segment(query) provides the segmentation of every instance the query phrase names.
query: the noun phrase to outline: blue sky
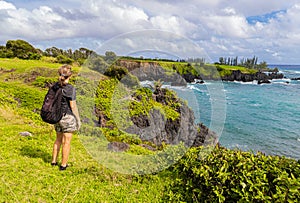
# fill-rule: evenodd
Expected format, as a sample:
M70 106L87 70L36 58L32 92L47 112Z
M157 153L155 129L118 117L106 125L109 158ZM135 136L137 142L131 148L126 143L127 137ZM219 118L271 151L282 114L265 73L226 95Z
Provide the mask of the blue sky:
M265 61L269 64L300 64L300 0L266 0L262 1L254 0L212 0L208 1L190 0L183 1L159 0L146 1L142 0L24 0L0 0L0 44L5 45L6 41L12 39L23 39L43 50L49 47L55 46L63 49L84 47L101 52L110 49L118 54L127 55L131 53L140 54L146 53L145 50L180 57L205 57L210 62L218 61L219 57L250 57L257 56L260 61Z
M278 11L274 11L270 13L267 13L262 15L252 16L246 17L247 20L249 24L255 25L257 22L264 23L265 23L265 24L270 22L270 20L275 20L275 21L279 19L277 17L281 14L285 15L286 14L286 10L280 10Z

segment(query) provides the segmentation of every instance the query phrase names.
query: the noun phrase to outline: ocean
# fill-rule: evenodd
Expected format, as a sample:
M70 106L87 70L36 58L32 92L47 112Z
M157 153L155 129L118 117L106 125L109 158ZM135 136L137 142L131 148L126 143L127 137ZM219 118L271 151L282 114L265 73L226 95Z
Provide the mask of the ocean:
M178 94L182 98L188 101L188 105L194 110L195 114L196 122L202 122L213 130L219 134L219 141L222 146L232 149L236 148L245 151L250 151L255 153L259 151L269 155L278 155L296 159L300 159L300 81L290 79L300 77L300 65L269 65L269 67L278 67L279 71L285 75L284 79L271 80L271 84L266 84L258 85L257 82L217 82L207 81L203 84L189 84L186 88L178 87L173 88Z

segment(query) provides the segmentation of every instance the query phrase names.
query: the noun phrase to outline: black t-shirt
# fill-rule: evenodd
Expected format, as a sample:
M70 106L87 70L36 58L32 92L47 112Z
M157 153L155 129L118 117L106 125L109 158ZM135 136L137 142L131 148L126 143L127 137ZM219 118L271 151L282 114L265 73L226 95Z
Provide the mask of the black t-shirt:
M65 113L70 114L72 114L72 111L70 105L70 101L75 101L76 99L76 94L75 87L70 84L68 84L62 87L63 91L62 90L63 95L62 104L62 108L63 108Z

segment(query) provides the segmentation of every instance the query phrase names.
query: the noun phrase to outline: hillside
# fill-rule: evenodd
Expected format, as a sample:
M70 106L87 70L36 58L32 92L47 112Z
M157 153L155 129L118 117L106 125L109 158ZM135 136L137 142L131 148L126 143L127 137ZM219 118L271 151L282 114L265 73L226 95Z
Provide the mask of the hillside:
M115 112L107 109L110 105L113 86L116 80L79 66L74 68L75 72L72 82L79 90L78 100L84 125L80 133L75 135L73 139L68 170L62 172L50 165L52 147L55 137L55 133L53 127L42 122L38 113L49 84L56 80L57 69L61 64L40 60L0 59L0 111L1 155L0 170L2 183L0 187L0 202L169 202L188 202L209 200L213 202L244 201L256 201L260 202L275 201L282 202L286 201L295 202L300 202L300 161L279 157L267 156L261 153L256 155L249 152L243 152L236 150L228 150L221 147L211 148L204 148L200 147L188 149L178 143L173 148L163 143L154 151L143 147L146 145L155 147L132 134L127 134L112 128L127 123L117 122L124 114L115 117L111 115ZM151 92L144 90L135 95L132 105L136 104L131 110L131 116L139 117L141 112L150 113L141 109L141 102L151 109L157 109L166 112L165 116L171 120L178 117L176 97L159 97L172 104L174 108L163 106L146 96ZM127 143L131 147L125 152L113 152L107 151L107 145L110 141ZM91 108L95 105L110 119L105 119L105 125L100 128L97 114L90 115ZM138 167L133 173L123 173L134 167ZM103 87L96 94L92 93L99 85ZM32 136L24 136L23 132L30 132ZM106 153L97 153L104 149ZM137 166L132 162L137 160ZM142 159L149 156L151 159ZM141 161L136 159L142 157Z
M71 166L65 173L61 173L56 167L51 167L50 163L53 143L55 139L55 132L52 126L42 122L38 114L34 112L39 109L47 88L37 87L33 81L27 81L27 78L38 73L43 75L38 77L56 78L57 70L60 64L55 64L39 61L26 61L14 59L12 60L0 59L0 118L1 146L1 178L2 182L0 191L0 202L83 202L87 201L94 202L146 202L150 199L154 200L158 197L162 197L162 192L166 181L165 178L149 177L141 183L138 177L123 175L105 168L91 157L87 152L78 135L75 135L72 141L72 148L69 162ZM30 132L33 136L23 136L19 134L22 132Z

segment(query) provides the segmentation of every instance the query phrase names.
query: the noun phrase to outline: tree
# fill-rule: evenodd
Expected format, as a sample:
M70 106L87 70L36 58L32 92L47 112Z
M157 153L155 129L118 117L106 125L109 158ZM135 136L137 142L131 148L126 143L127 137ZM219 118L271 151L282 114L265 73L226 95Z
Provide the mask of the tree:
M0 58L12 58L13 56L13 52L11 50L7 50L6 47L7 46L0 46Z
M16 57L22 59L33 59L40 58L38 50L35 49L32 45L27 42L23 40L8 40L6 44L6 47L7 51L11 51L13 53L13 57Z
M257 64L257 69L263 70L268 68L266 67L268 66L266 62L265 61L261 62L258 66Z
M101 56L94 54L96 55L91 55L91 56L85 65L89 68L96 71L101 73L104 74L104 73L108 67L109 66L104 60Z
M125 76L128 74L128 70L124 67L115 65L111 65L104 73L104 75L120 80Z
M113 52L111 51L107 51L106 50L104 59L106 63L110 64L114 63L117 59L117 55Z
M224 64L224 59L225 58L221 57L219 58L219 62L221 65Z
M45 53L46 56L49 56L56 57L60 55L63 55L63 50L56 47L50 47L52 48L47 48L44 53Z
M74 60L64 55L59 55L55 58L57 58L57 62L59 63L68 64L72 64Z

